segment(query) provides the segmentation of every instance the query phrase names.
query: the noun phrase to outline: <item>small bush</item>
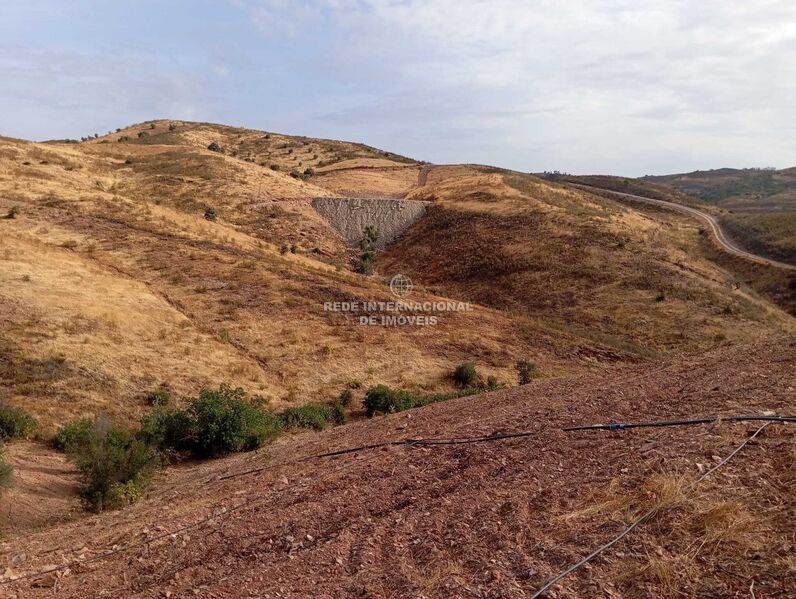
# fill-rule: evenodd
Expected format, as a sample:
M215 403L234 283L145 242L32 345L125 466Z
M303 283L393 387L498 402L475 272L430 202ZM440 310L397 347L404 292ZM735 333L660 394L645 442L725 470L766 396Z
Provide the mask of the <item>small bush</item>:
M31 435L36 429L38 425L35 419L29 414L21 409L10 406L0 401L0 441L6 439L25 438Z
M358 380L353 380L348 383L348 387L351 389L360 389L362 386L362 382Z
M450 400L482 393L484 389L476 387L469 387L446 393L431 394L423 396L415 397L413 407L420 407L431 404Z
M118 140L120 142L128 142L132 141L132 138L130 136L126 135L119 137Z
M141 428L139 434L141 439L148 444L159 449L164 452L191 450L194 440L194 423L188 413L182 410L172 409L163 406L159 406L141 419Z
M84 418L63 424L51 442L56 449L67 450L71 447L76 447L87 443L94 425L94 419L90 418Z
M20 214L20 210L18 206L12 206L9 210L6 216L7 219L15 219Z
M273 171L280 171L281 167L277 164L271 164L269 168Z
M150 134L146 131L140 131L137 135L138 138L142 138L150 136L148 135Z
M152 473L160 463L155 451L128 429L116 425L106 418L98 418L93 424L86 438L69 446L68 450L72 459L81 473L81 496L89 507L96 512L118 508L135 500L142 494Z
M376 255L376 251L373 249L366 249L361 253L360 257L359 272L363 274L370 274L373 272Z
M487 389L492 390L493 390L497 389L499 385L498 382L497 378L494 376L488 376L486 385Z
M520 360L515 363L515 369L518 374L518 381L520 385L525 385L530 383L537 374L537 368L535 364L527 360Z
M348 414L345 406L342 402L338 401L332 405L332 419L334 423L339 425L345 423L348 418Z
M661 291L659 292L658 292L655 298L656 303L657 302L662 302L666 300L666 297L665 292Z
M309 167L305 169L303 173L305 177L309 178L315 175L315 172L313 168Z
M190 446L193 453L200 457L212 457L234 452L253 450L279 434L280 422L275 416L264 412L256 405L249 402L244 391L239 388L233 389L225 385L216 390L203 390L197 399L190 400L187 412L191 422L191 431Z
M221 145L216 142L211 142L207 147L208 150L215 152L223 152L223 149Z
M157 407L158 406L166 406L172 401L172 392L165 384L146 394L145 401L149 406Z
M353 391L349 388L345 388L341 393L338 400L342 406L346 407L350 405L353 399Z
M407 391L392 389L385 385L381 384L370 388L367 390L364 402L364 407L367 415L371 416L377 412L387 414L401 411L415 407L416 403L415 397Z
M454 381L461 387L470 387L477 381L477 373L475 365L473 362L465 362L456 367L453 374Z
M204 212L204 217L205 219L210 221L214 221L217 219L217 215L216 210L212 207L207 207Z
M321 430L325 428L329 422L337 421L339 416L333 406L322 404L308 404L306 405L288 408L279 414L281 421L285 428L311 428L317 430Z
M175 131L177 127L176 126L175 124L170 124L168 128L170 132L171 132Z

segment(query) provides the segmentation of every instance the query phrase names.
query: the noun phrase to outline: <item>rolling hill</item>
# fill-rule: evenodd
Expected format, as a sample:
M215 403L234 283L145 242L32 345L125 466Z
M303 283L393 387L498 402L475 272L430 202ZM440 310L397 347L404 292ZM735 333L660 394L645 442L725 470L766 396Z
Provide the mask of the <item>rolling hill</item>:
M763 578L762 592L776 593L789 567L784 511L766 507L758 476L776 477L777 502L789 502L786 428L767 429L755 469L729 469L741 481L730 489L712 482L686 502L679 492L709 460L740 442L748 428L724 423L692 433L667 429L653 435L571 437L558 429L568 422L793 410L793 317L787 313L787 274L726 254L686 215L622 201L607 191L482 165L431 165L357 143L291 136L204 123L157 120L84 139L37 142L0 137L0 405L24 409L41 423L35 436L3 448L15 475L0 501L0 590L27 597L46 593L140 596L305 596L312 591L332 596L524 596L659 495L674 483L681 501L620 553L575 576L562 590L582 597L607 584L628 596L665 593L681 585L702 592L736 592L737 578L718 571L718 564ZM101 413L128 427L155 413L152 396L168 390L174 406L187 406L186 397L226 384L247 390L266 413L335 403L352 422L321 432L288 433L258 451L208 463L187 457L158 473L147 495L127 510L89 517L80 505L76 467L49 443L63 423ZM433 405L382 418L363 409L366 390L383 383ZM600 177L588 183L686 202L698 201L659 182ZM461 437L523 432L527 441L463 445ZM758 533L726 527L739 514L776 540L764 546ZM308 459L319 453L395 441L333 460ZM478 370L469 389L456 384L454 368L471 364ZM416 437L446 439L444 448L403 442ZM702 543L711 549L681 562L684 548ZM517 388L519 365L536 375ZM758 551L766 562L746 564L748 551ZM400 289L389 285L396 274L404 275Z

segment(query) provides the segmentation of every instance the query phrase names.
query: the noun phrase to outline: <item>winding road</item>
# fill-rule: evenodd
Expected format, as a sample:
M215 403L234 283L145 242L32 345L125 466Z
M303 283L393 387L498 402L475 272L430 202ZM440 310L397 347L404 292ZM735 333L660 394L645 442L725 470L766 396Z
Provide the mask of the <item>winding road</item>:
M796 271L796 265L789 264L760 256L742 249L729 239L716 218L710 214L688 206L671 202L587 185L567 182L568 185L588 191L598 190L622 197L673 210L693 217L708 226L719 245L726 251L730 253L757 263L792 271Z

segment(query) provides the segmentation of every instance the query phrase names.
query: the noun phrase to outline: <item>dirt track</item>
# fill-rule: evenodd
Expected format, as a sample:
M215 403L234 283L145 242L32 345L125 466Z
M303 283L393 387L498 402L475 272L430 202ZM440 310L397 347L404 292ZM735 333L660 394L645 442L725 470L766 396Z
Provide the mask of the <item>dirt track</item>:
M548 579L624 528L627 517L648 505L656 476L690 480L738 445L755 426L741 424L572 434L560 432L561 426L610 420L649 419L794 410L796 345L790 339L717 350L708 355L666 365L642 365L599 377L581 376L466 398L312 434L288 438L260 452L170 470L150 497L126 511L106 514L0 545L0 572L9 565L16 576L70 563L60 573L0 588L1 596L118 597L528 597ZM602 557L564 580L548 597L660 597L661 583L655 574L667 558L678 589L687 595L720 597L747 596L751 580L758 597L787 597L792 576L787 566L795 551L789 510L794 506L793 426L774 425L676 509L661 514ZM522 430L535 433L527 438L488 443L431 447L396 447L362 451L333 458L298 460L321 452L388 440L437 437L451 438ZM703 536L700 513L734 506L733 518L747 511L754 515L754 526L719 542ZM11 564L20 553L28 559Z
M576 183L567 183L567 184L587 191L596 189L614 195L674 210L692 216L708 226L714 238L725 251L755 262L784 269L796 271L796 266L760 256L744 250L731 241L723 230L715 217L707 213L691 207L677 203L630 194Z

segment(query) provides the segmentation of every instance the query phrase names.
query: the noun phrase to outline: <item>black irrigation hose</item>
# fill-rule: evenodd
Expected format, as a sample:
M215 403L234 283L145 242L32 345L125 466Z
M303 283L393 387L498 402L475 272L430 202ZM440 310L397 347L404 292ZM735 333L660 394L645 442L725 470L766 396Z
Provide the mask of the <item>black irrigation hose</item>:
M539 431L522 431L513 433L504 433L474 437L429 439L413 438L364 445L312 455L295 461L299 462L328 457L336 457L357 452L391 446L418 446L449 445L477 443L533 436ZM721 421L760 421L783 422L796 422L796 416L738 416L708 417L696 419L647 422L598 424L568 427L561 429L566 432L590 430L624 430L633 428L675 426L703 424ZM265 466L219 477L219 481L261 472L267 470L270 466Z
M734 422L745 421L795 422L796 422L796 416L736 416L710 417L695 419L663 421L622 423L597 424L568 427L561 429L566 432L590 430L623 430L635 428L677 426L692 425L710 423L721 421L730 421Z

